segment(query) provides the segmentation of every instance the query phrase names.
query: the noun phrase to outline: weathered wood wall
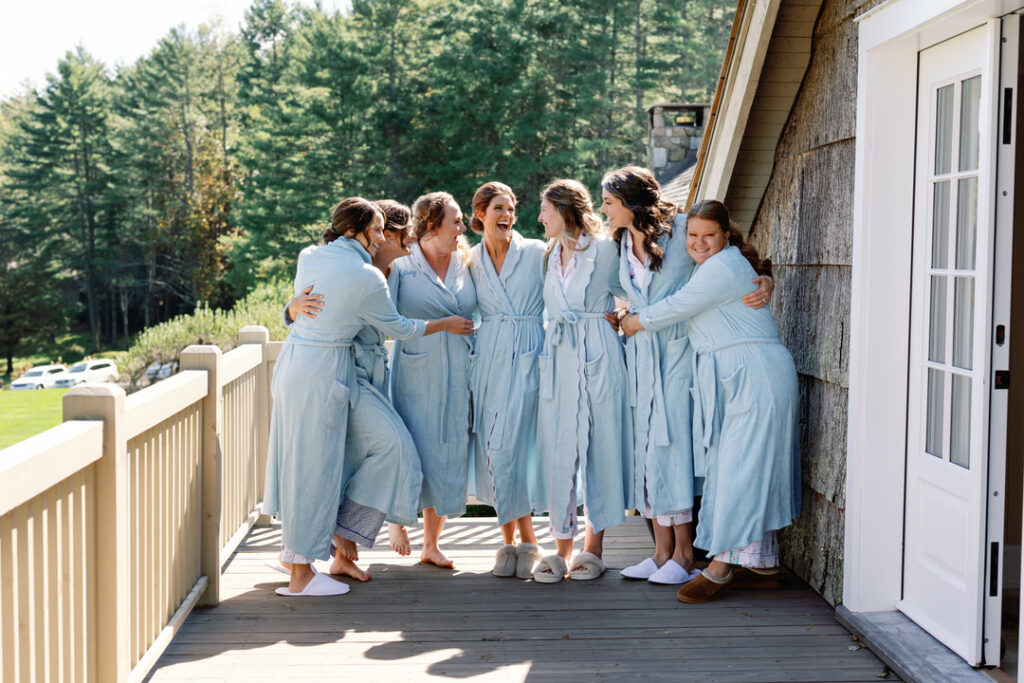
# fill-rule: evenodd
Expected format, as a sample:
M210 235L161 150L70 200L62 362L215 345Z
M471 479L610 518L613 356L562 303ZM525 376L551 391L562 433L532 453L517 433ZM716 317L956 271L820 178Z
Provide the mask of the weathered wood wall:
M772 174L750 231L750 241L774 261L777 287L772 306L784 342L793 353L800 379L802 410L803 503L800 519L783 534L783 561L833 604L841 603L845 500L845 476L854 173L854 150L857 68L857 26L852 19L880 0L825 0L815 25L810 64L776 150Z

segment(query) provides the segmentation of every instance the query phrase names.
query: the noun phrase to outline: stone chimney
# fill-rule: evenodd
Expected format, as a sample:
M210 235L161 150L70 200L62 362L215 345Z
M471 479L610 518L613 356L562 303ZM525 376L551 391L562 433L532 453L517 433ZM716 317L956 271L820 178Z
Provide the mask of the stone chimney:
M710 114L711 104L657 103L647 108L649 141L648 146L648 166L660 183L672 178L696 162L697 154L703 134L705 122Z

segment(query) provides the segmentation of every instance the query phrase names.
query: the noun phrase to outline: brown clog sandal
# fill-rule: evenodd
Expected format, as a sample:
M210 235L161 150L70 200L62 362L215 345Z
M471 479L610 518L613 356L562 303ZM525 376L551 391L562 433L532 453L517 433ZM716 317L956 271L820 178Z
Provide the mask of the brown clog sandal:
M732 571L725 577L721 579L715 578L705 569L698 576L682 586L677 593L678 600L687 603L696 604L709 602L718 598L731 583L733 579Z

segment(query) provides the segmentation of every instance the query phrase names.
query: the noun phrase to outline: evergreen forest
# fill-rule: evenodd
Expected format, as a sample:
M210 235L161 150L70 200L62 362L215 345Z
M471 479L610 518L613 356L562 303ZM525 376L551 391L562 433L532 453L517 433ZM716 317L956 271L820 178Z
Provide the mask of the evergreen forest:
M334 204L344 196L393 197L408 204L425 191L448 190L468 213L473 190L488 179L506 181L519 196L519 231L538 236L537 194L546 183L559 176L581 179L596 193L603 172L628 163L646 164L646 107L658 101L707 102L714 95L736 0L354 0L345 13L277 0L253 0L240 27L175 27L135 63L115 68L96 61L83 46L72 47L47 76L47 83L0 101L0 354L8 363L22 345L70 330L88 332L91 351L127 346L132 334L200 306L227 308L263 282L292 276L298 250L319 238Z

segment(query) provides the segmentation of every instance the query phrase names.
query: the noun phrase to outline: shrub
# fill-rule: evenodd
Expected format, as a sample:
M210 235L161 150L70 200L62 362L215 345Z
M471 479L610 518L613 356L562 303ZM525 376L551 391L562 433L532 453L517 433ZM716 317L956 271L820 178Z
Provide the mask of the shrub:
M177 361L181 351L191 344L214 344L226 352L237 345L237 335L241 328L248 325L262 325L269 328L271 340L283 340L287 333L282 320L283 307L292 296L292 284L284 280L277 280L259 285L230 310L211 309L203 304L191 314L185 314L146 329L139 333L124 359L122 380L127 380L127 391L132 392L148 384L145 374L145 369L155 362L166 363Z

